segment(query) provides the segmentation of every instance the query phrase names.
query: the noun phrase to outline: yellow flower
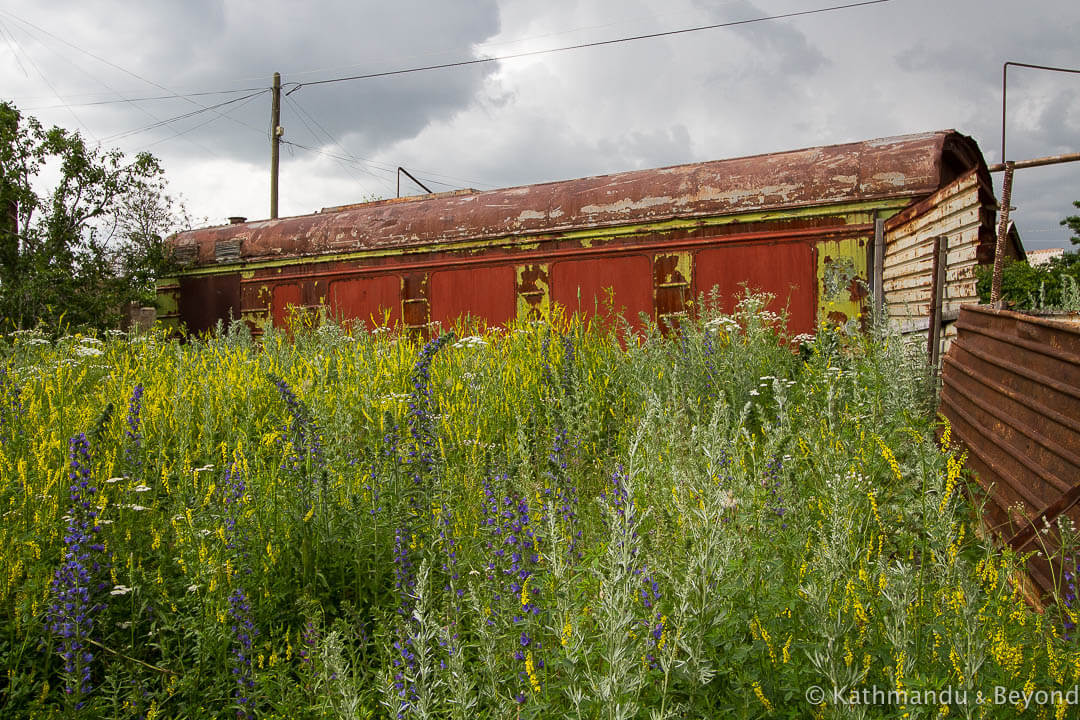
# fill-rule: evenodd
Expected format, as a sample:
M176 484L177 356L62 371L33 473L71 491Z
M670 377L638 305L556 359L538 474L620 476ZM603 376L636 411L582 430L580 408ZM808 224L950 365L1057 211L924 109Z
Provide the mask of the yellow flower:
M755 695L766 711L771 713L774 709L771 703L765 695L758 681L753 681L752 686Z
M889 465L895 478L899 481L903 479L899 464L893 452L884 442L881 438L874 438L879 446L882 456Z
M525 665L531 688L535 693L539 693L541 690L541 686L534 663L531 648L526 654Z
M528 605L529 601L528 587L532 577L531 575L526 577L524 582L523 582L520 594L520 603L522 607L526 607Z

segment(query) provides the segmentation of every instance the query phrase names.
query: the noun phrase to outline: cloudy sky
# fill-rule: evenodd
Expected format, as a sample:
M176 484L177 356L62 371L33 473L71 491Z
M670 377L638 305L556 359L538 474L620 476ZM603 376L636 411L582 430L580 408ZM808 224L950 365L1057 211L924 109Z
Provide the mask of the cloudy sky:
M173 191L183 196L193 216L217 225L229 215L268 216L270 81L275 70L284 76L283 125L280 214L302 214L326 206L395 195L395 168L402 164L437 191L463 187L485 189L948 128L974 136L991 164L1000 160L1001 66L1005 60L1080 68L1080 3L1073 0L899 0L799 17L433 71L298 87L298 83L498 56L827 7L843 0L419 0L289 3L278 0L211 0L123 2L112 0L5 0L0 9L0 99L13 100L24 112L131 153L146 150L163 159ZM1009 69L1008 155L1013 160L1080 151L1080 75ZM1015 216L1028 249L1069 245L1059 221L1080 197L1080 163L1018 171L1014 192Z

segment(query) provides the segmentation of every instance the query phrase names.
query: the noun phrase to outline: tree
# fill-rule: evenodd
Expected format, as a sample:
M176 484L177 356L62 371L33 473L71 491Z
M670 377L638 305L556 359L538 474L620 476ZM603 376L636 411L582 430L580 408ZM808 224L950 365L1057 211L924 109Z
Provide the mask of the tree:
M1052 259L1044 265L1032 266L1025 261L1007 259L1002 274L1002 297L1013 310L1056 310L1060 309L1075 310L1076 296L1080 283L1080 253L1071 252ZM985 266L976 270L977 288L981 302L988 303L992 276L992 266Z
M1068 216L1061 221L1061 225L1069 228L1073 235L1071 238L1071 243L1080 245L1080 215L1073 216ZM1073 203L1074 207L1080 209L1080 201L1074 201Z
M120 151L89 146L79 134L56 127L46 130L35 118L23 116L11 103L0 103L0 329L25 328L43 324L51 328L102 328L116 325L126 302L153 302L153 280L170 266L163 237L184 223L183 209L168 195L163 169L154 156L142 152L129 162ZM43 190L46 176L58 178L53 186Z

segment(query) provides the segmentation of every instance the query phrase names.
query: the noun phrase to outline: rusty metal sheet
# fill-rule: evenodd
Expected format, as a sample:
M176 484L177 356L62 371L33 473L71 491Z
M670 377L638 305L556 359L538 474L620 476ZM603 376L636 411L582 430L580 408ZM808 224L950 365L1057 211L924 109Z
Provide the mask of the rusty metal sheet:
M969 463L990 501L986 504L986 525L1018 550L1043 552L1029 561L1029 573L1041 593L1049 593L1060 568L1051 568L1047 561L1058 548L1057 532L1041 533L1044 516L1050 524L1060 512L1079 522L1080 476L1080 323L1049 320L981 306L964 305L956 325L957 334L945 358L942 371L941 412L951 421L954 436L969 452Z
M664 332L677 328L681 317L688 308L687 303L693 299L693 265L694 257L691 252L675 252L671 253L656 254L653 259L653 280L654 310L657 323Z
M639 315L652 316L653 304L652 261L650 257L643 255L631 255L580 260L566 260L552 264L551 272L551 298L572 313L580 312L588 316L607 315L609 309L621 314L635 327L640 326Z
M744 292L744 285L753 290L762 290L776 296L767 309L777 313L788 310L788 330L793 334L813 332L816 325L817 299L814 255L812 247L807 242L789 242L742 244L727 245L699 251L695 258L695 287L697 292L710 295L715 287L724 311L730 312Z
M329 302L331 314L336 318L346 322L350 320L361 323L368 328L397 325L401 320L401 281L398 275L379 275L335 280L329 282Z
M930 194L969 168L986 169L975 141L953 131L929 133L580 179L475 193L454 192L425 197L368 203L310 215L188 231L169 239L177 254L205 265L215 264L218 247L229 249L222 257L235 258L233 248L238 244L240 262L372 249L400 249L418 246L604 228L678 219L682 220L770 210L892 198L919 198Z
M430 293L429 272L411 272L401 276L400 285L401 289L400 294L402 306L402 316L405 327L426 332L430 321Z
M504 325L515 317L517 310L515 292L516 277L514 266L505 265L458 269L437 270L432 274L430 282L431 320L440 322L444 328L449 328L459 317L470 316L474 319L483 319L492 325Z
M301 287L299 283L288 283L274 286L271 291L271 302L273 323L275 327L285 327L293 309L303 306Z
M183 276L179 280L178 316L190 332L198 333L213 329L219 319L240 318L240 276L238 272L222 275L193 277Z

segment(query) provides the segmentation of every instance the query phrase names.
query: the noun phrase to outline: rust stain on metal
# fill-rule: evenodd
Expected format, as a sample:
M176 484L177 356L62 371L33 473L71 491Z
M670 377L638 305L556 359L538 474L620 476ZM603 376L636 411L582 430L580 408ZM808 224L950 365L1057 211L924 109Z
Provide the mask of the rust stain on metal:
M546 316L550 310L549 289L550 285L547 264L533 264L516 267L517 317L522 318L538 319Z
M222 258L243 262L376 248L404 248L463 240L483 240L651 222L874 199L925 196L953 178L956 164L970 167L981 162L975 142L951 130L931 133L609 175L483 192L457 192L331 208L319 213L270 221L257 221L184 232L170 240L178 255L201 266L217 263L219 242Z
M417 272L401 275L401 295L403 324L409 329L426 331L430 320L429 287L429 274L425 272Z
M588 314L623 312L635 327L643 316L666 327L687 311L691 298L714 289L726 308L748 286L774 293L773 311L788 311L791 332L811 332L819 315L841 310L850 318L863 304L864 245L877 213L892 214L948 185L973 167L986 171L975 141L951 130L924 134L482 192L462 191L328 208L318 214L190 231L169 239L182 265L180 291L162 287L181 301L177 319L202 330L230 314L254 325L269 316L277 325L286 321L290 304L309 314L325 309L338 319L421 328L465 314L495 324L548 313L552 303ZM842 306L823 308L815 274L822 248L835 246L851 257L855 273L839 285ZM918 283L922 268L900 250L896 257L903 271L898 283ZM925 216L912 216L912 227L919 228ZM969 225L973 217L966 205L961 214Z
M653 264L654 304L656 320L662 331L678 328L679 318L687 311L687 304L693 296L692 280L694 256L689 251L669 254L658 254L654 256Z
M986 508L986 524L1018 551L1042 551L1028 560L1028 572L1041 593L1050 593L1061 570L1049 562L1060 545L1054 519L1062 515L1075 522L1080 521L1080 403L1080 321L1068 322L1045 319L980 306L964 305L957 323L957 336L945 358L942 371L941 411L952 424L954 435L969 452L969 463L989 499ZM1048 523L1050 532L1041 532Z

